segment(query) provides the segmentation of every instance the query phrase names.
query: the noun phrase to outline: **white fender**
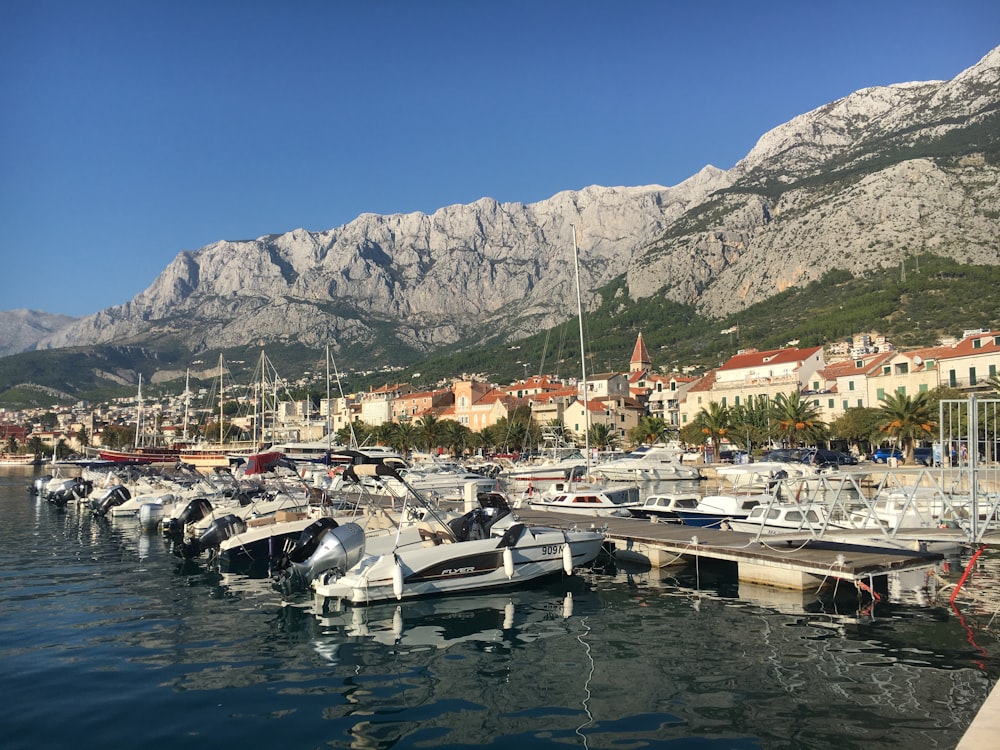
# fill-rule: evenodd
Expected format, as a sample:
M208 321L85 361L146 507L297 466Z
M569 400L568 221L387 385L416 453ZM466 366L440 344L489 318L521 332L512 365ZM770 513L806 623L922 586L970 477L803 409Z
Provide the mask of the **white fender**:
M563 569L567 575L572 575L573 571L572 549L567 539L564 543L562 554L563 558Z
M404 626L402 615L401 608L398 604L393 615L392 626L392 631L395 639L398 640L402 637Z
M563 604L563 610L562 615L565 620L572 616L573 612L573 597L571 592L567 592Z
M509 581L512 578L514 573L514 563L511 547L506 547L503 551L503 563L504 571Z
M505 606L504 613L503 629L508 630L512 628L514 624L515 606L513 601L509 601Z
M403 589L403 575L402 568L397 559L394 564L392 580L393 592L397 600L401 600Z

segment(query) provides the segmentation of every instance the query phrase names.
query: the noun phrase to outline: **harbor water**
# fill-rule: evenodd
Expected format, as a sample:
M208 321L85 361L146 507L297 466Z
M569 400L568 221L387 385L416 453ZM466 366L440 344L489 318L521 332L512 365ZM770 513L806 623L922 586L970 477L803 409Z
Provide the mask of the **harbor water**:
M863 590L804 595L742 586L730 568L702 562L679 568L647 570L613 565L500 593L413 601L316 616L306 601L285 604L265 580L228 575L173 555L160 535L142 535L135 520L100 520L77 508L59 509L26 491L37 470L0 469L0 676L5 689L0 735L7 750L54 748L475 748L954 748L1000 675L1000 629L992 616L1000 599L1000 559L985 553L955 606L913 588L889 587L893 595L873 602Z

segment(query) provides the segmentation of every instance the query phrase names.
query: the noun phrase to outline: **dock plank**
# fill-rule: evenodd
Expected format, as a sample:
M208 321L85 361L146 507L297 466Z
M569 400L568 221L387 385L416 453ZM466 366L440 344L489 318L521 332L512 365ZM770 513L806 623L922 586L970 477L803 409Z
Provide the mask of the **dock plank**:
M930 567L944 558L942 554L922 551L873 547L846 539L836 541L807 539L808 535L798 534L763 537L758 541L754 535L730 530L723 530L672 523L654 523L644 519L617 517L592 517L541 510L517 510L517 514L526 524L606 529L608 540L629 549L644 545L677 555L750 563L788 569L821 577L831 577L859 581L897 571Z

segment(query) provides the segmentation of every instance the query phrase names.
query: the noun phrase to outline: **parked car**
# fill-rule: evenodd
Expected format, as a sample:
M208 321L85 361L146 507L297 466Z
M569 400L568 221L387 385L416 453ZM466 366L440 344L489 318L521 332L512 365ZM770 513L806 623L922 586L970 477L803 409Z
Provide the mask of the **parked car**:
M901 463L903 458L902 453L899 449L879 448L871 455L871 460L876 463L886 463L890 457L894 458Z
M812 464L817 466L834 467L857 464L857 459L850 455L839 451L828 449L814 449L809 451L808 455L802 458L803 462Z
M937 464L934 454L934 449L931 447L919 447L914 449L914 463L929 467Z

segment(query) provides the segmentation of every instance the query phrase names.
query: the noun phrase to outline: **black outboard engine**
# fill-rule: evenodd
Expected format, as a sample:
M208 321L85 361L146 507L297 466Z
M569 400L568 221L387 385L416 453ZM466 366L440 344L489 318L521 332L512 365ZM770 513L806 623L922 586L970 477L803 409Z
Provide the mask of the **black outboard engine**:
M111 509L118 506L131 499L131 493L127 488L121 485L116 485L107 490L99 496L91 499L91 508L93 515L101 517L105 517Z
M93 488L92 482L79 477L65 481L56 489L49 492L47 499L58 507L62 507L72 500L82 499L88 496Z
M215 519L198 538L185 538L181 547L182 557L189 558L195 557L208 550L217 551L221 543L231 537L246 531L247 527L244 519L234 514L228 515Z
M339 525L332 518L321 518L305 528L292 548L276 565L273 575L273 587L284 594L306 589L314 578L328 571L344 572L355 565L363 557L365 546L365 534L362 527L354 523Z
M189 502L177 516L163 519L162 528L164 535L178 537L182 535L187 524L195 523L208 515L213 509L211 503L205 498L197 498Z

